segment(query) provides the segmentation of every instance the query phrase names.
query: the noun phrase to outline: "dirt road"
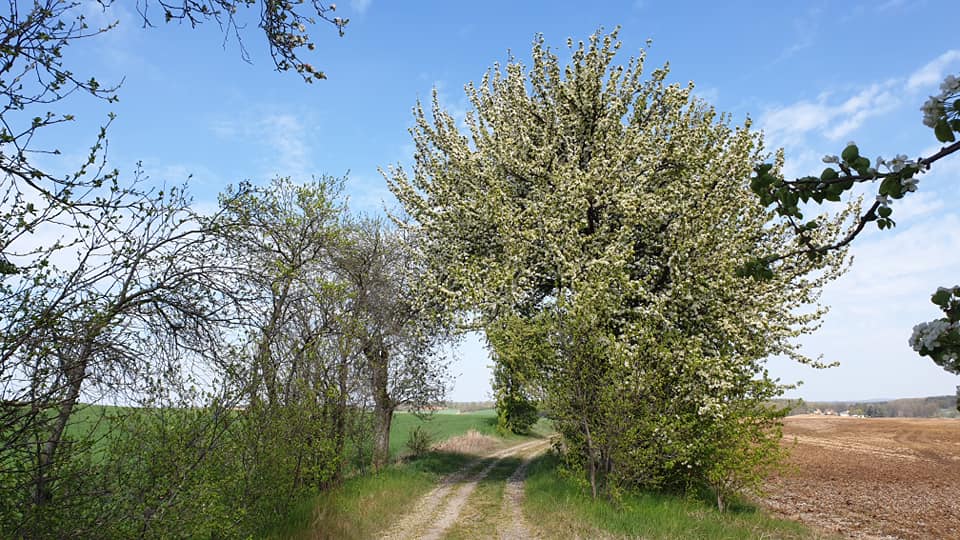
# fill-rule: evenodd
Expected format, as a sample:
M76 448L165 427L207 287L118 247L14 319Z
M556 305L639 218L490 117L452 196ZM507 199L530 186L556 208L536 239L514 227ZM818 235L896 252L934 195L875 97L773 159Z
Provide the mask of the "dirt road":
M799 416L786 418L784 443L793 447L790 462L794 470L769 480L766 504L777 513L847 538L876 539L960 539L960 420L938 419L871 419L819 416Z
M549 440L537 440L516 445L478 458L459 471L447 477L434 489L419 500L404 518L382 536L383 539L395 540L414 539L437 540L444 537L453 529L462 529L470 525L469 521L482 517L484 523L482 537L489 538L518 539L535 538L521 511L524 474L531 459L548 448ZM494 468L513 468L503 487L502 501L498 503L499 512L495 516L463 512L480 483L489 477Z

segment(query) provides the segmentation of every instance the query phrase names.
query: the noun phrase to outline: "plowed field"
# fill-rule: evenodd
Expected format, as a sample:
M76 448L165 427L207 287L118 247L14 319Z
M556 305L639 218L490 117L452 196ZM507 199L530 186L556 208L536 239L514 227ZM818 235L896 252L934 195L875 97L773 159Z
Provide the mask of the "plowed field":
M796 416L786 418L784 443L792 447L792 470L768 480L766 504L775 512L844 538L960 539L960 420L936 419L870 419L818 416Z

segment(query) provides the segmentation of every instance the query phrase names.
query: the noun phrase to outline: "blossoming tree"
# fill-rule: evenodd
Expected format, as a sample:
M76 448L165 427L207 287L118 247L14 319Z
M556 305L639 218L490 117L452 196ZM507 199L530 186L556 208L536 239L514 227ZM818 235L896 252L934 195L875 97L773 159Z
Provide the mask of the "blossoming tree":
M773 215L753 199L746 180L762 152L761 138L746 125L731 127L728 119L691 95L692 87L666 83L667 68L655 69L644 79L643 56L621 67L613 63L619 45L615 35L593 35L587 44L568 42L572 61L564 66L541 38L534 42L531 68L513 60L490 71L480 84L466 89L471 108L462 124L441 107L435 92L430 114L417 105L412 133L416 147L414 168L387 171L388 184L409 215L406 225L418 231L428 268L425 278L473 323L486 330L496 358L507 361L533 395L542 396L565 440L567 465L581 472L594 493L637 487L712 485L722 506L726 493L754 486L777 456L779 411L768 404L783 388L766 374L764 359L781 353L804 361L791 339L814 328L822 312L815 305L821 286L842 270L842 249L816 259L784 259L777 274L759 282L737 272L751 255L785 249L790 238L787 225L767 226ZM839 232L838 219L809 234L820 242Z

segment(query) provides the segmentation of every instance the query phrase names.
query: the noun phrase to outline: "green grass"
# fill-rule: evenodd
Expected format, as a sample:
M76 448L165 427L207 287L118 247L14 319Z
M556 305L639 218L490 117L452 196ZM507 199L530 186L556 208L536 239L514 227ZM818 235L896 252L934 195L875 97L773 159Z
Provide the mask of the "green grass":
M725 539L736 540L746 538L808 539L824 537L795 522L776 519L750 505L739 504L722 514L706 502L670 495L650 493L627 494L616 504L605 499L592 499L583 487L571 479L562 477L558 472L559 458L550 452L531 464L525 487L524 511L530 523L538 526L547 538L597 537L597 530L633 538L656 539Z
M457 471L476 457L453 453L431 452L423 457L405 462L399 462L377 473L349 478L341 487L301 501L292 507L285 521L278 524L268 535L274 538L360 539L373 537L400 519L420 497L430 491L444 475ZM484 434L497 436L495 411L478 411L473 413L433 415L423 418L407 413L395 414L391 432L391 455L402 456L410 430L417 426L427 429L437 442L465 433L472 429ZM540 437L549 431L549 424L544 420L534 429L534 436ZM500 439L505 443L523 440L527 438L511 435ZM489 488L502 490L502 478L499 487Z
M391 428L390 443L391 456L399 456L405 454L405 446L411 430L418 426L428 431L435 442L439 442L454 436L461 435L472 429L484 434L496 436L496 413L492 410L461 414L436 414L422 418L410 413L400 412L395 414Z
M271 537L297 539L359 539L375 537L376 533L386 529L407 512L417 499L434 487L441 477L458 470L474 458L452 453L431 453L410 462L391 466L377 473L348 479L341 487L301 502L292 509L286 520L273 531Z

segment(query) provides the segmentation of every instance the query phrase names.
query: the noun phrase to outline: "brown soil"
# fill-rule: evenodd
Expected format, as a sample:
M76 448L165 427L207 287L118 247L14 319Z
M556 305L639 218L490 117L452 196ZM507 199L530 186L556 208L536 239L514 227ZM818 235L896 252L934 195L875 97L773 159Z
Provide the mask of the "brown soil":
M777 513L847 538L960 539L960 420L938 419L869 419L805 415L786 418L784 443L792 448L790 460L791 470L768 480L765 504Z

